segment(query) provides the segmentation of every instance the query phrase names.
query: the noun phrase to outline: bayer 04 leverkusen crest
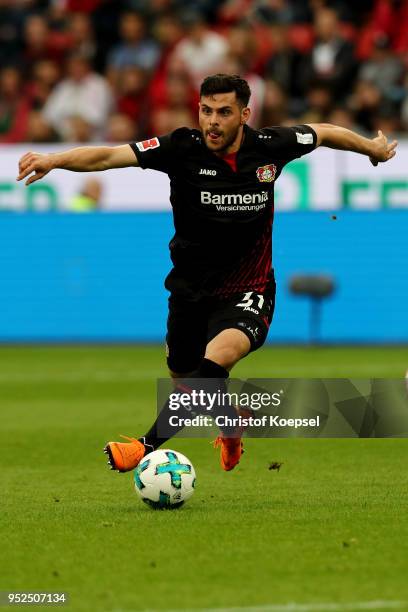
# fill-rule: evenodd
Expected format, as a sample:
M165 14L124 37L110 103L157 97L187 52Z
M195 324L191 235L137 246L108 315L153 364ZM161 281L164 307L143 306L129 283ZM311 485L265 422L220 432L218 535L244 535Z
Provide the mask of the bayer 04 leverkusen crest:
M259 167L258 167L256 171L257 177L260 182L272 182L275 178L277 169L275 165L274 164L271 164Z

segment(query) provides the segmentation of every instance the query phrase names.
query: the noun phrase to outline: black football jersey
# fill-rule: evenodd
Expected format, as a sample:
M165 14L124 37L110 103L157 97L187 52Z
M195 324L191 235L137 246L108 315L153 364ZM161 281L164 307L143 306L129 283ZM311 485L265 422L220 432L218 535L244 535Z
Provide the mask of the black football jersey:
M170 291L197 299L209 295L227 296L244 291L263 292L272 275L272 229L274 205L274 185L285 164L313 150L316 145L316 134L309 126L301 125L292 127L268 127L257 131L244 125L244 139L236 157L236 173L225 160L208 149L199 130L180 128L167 135L131 144L140 166L168 173L171 188L170 199L173 211L175 234L170 243L170 253L174 267L166 279L166 286Z

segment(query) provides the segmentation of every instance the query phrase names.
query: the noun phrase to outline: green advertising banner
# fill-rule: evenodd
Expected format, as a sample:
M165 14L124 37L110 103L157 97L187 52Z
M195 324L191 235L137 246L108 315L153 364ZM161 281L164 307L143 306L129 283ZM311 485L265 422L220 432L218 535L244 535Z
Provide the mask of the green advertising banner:
M334 210L344 208L360 210L376 210L386 208L408 208L408 178L405 160L408 154L408 141L402 141L399 145L397 156L387 164L381 164L374 168L366 157L352 153L339 151L321 147L309 155L288 164L277 181L275 192L276 210L288 211L299 210ZM90 174L77 173L55 170L42 181L27 188L16 180L19 158L28 151L47 152L61 151L72 145L49 145L1 146L2 162L0 172L0 211L33 211L74 210L73 202L82 191L87 180L91 178L99 182L101 193L100 209L109 211L154 210L169 210L169 179L163 173L137 168L128 168Z

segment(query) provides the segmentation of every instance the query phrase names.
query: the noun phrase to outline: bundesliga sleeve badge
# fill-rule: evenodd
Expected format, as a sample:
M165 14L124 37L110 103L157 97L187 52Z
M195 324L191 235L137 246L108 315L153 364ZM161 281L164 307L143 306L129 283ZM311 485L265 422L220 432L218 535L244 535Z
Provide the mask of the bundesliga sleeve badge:
M272 182L275 178L277 169L275 165L274 164L271 164L259 167L258 167L256 171L257 177L260 182Z
M136 145L139 151L143 152L150 149L158 148L160 145L159 139L156 137L143 141L137 142Z

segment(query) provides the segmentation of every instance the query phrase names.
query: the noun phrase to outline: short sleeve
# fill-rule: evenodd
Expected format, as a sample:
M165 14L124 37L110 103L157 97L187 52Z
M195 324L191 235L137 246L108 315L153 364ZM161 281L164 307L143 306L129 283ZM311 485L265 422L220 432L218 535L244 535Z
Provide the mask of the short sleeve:
M309 125L297 125L292 127L269 127L259 130L269 139L266 141L272 145L276 151L277 148L281 158L285 164L294 159L302 156L311 152L316 148L317 138L316 132Z
M130 145L134 152L141 168L146 169L152 169L167 173L170 171L171 162L174 155L174 147L172 141L172 134L168 134L160 137L155 137L142 141L130 143Z

